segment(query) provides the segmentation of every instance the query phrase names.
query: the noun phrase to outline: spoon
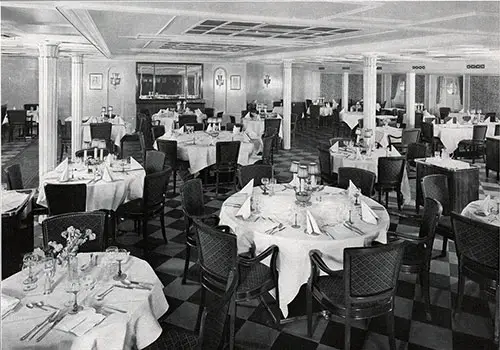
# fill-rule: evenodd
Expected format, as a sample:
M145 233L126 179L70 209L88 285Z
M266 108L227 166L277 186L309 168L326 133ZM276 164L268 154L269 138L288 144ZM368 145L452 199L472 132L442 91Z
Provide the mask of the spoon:
M34 303L30 302L26 304L26 308L27 307L30 309L32 309L36 307L41 309L45 311L49 311L43 307L44 306L37 304L39 303Z
M49 307L55 310L59 310L59 308L57 308L51 305L47 304L46 304L42 301L38 301L40 302L34 303L39 307L44 307L42 306Z
M104 292L97 295L96 296L96 300L99 301L103 300L106 295L110 293L113 289L114 286L109 287L105 292Z
M134 282L127 279L125 279L121 281L124 285L134 288L142 289L151 290L151 288L141 284L138 282Z

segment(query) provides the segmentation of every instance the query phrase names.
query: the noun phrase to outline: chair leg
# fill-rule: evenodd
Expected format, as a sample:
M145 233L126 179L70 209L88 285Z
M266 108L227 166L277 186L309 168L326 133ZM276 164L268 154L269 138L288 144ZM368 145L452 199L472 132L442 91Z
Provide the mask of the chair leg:
M173 193L175 196L176 192L176 183L177 169L174 169L173 174Z
M310 289L308 285L306 292L306 300L307 320L307 325L308 337L312 338L312 294Z
M426 317L429 322L431 319L430 304L429 283L429 268L426 268L425 271L421 272L420 275L420 283L425 306Z
M351 327L350 316L348 315L346 315L345 322L345 332L344 349L346 350L350 350L350 346L351 342L350 340L351 336Z
M235 337L235 329L236 309L236 303L234 299L230 301L229 314L230 319L229 336L229 349L232 350L234 349Z
M443 237L442 249L440 254L439 257L446 257L447 251L447 247L448 239L447 237Z
M200 329L202 316L205 304L205 301L206 293L205 289L202 285L201 292L201 298L198 313L197 320L195 328L195 331L198 332L199 330ZM200 279L200 285L201 283L201 277Z
M385 194L385 205L387 209L388 207L389 191L386 191Z
M499 344L500 324L500 285L497 285L496 292L496 304L495 309L494 328L495 326L494 333L494 341L497 345Z
M183 276L181 284L186 284L187 275L189 266L190 256L190 252L191 248L189 244L186 241L186 254L184 268Z
M216 171L216 198L218 197L219 183L219 173L220 172Z
M396 350L395 332L394 321L394 311L392 311L387 314L387 330L389 337L389 341L390 349L392 350Z
M463 269L460 263L459 264L459 269L458 286L458 290L457 301L455 306L454 315L455 319L459 315L461 308L463 300L464 289L465 285L465 278L463 273Z
M397 200L398 210L401 211L402 204L403 200L401 191L399 190L397 190Z
M382 203L381 197L382 193L382 190L379 190L378 193L378 202L381 203Z
M166 236L165 221L165 217L164 210L162 210L162 213L160 215L160 220L162 232L163 237L166 245L167 243L168 245L168 241Z
M148 234L147 229L147 225L148 221L146 217L145 219L142 220L142 230L144 243L146 248L147 248L147 236Z

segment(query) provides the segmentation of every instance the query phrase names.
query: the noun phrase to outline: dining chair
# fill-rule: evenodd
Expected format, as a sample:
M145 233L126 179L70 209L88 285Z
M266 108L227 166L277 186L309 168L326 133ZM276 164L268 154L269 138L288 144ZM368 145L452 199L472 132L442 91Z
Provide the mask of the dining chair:
M169 324L164 326L160 337L154 342L143 350L163 350L167 349L200 350L212 350L232 348L232 345L225 345L224 339L227 334L227 316L232 311L234 303L234 298L238 281L237 269L233 268L230 272L227 281L224 294L220 297L216 296L214 301L205 309L202 316L200 330L198 335L194 332Z
M230 271L236 267L239 272L238 284L235 297L235 303L252 300L258 298L270 314L275 324L279 323L280 316L276 317L270 308L264 297L269 291L274 289L276 303L279 311L279 301L278 274L276 263L279 249L276 245L272 245L255 257L249 258L237 254L237 238L228 226L222 226L212 227L195 218L194 223L196 230L195 238L197 243L200 269L201 299L195 329L199 329L203 308L205 304L206 292L208 291L217 295L222 295L222 289L228 279ZM234 344L235 324L235 310L230 315L230 344ZM262 261L269 258L268 266L263 264Z
M219 222L219 217L208 212L204 204L204 197L202 181L199 178L186 181L181 188L181 204L184 216L184 230L186 237L186 245L185 262L182 281L182 285L186 283L191 253L191 248L197 248L193 224L193 220L196 219L202 220L206 224L213 227L217 226Z
M93 157L94 155L94 150L97 149L97 154L100 155L101 150L103 153L103 157L105 157L109 154L109 150L104 148L92 147L93 148L82 149L75 152L75 157L79 158L83 158L86 150L87 152L87 156L89 157Z
M24 110L17 110L7 110L7 114L9 119L9 139L12 140L16 129L18 132L17 137L23 137L24 140L26 140L28 129L26 118L27 118L26 111Z
M281 119L279 118L266 118L264 121L264 135L272 135L273 128L274 130L273 152L274 152L280 148L281 142L279 135L281 126Z
M165 243L169 243L166 236L164 207L165 205L165 195L171 173L171 169L167 169L158 172L146 175L144 181L142 198L135 199L122 204L116 209L116 217L119 218L131 219L139 222L139 231L142 231L145 250L148 249L147 241L148 233L148 220L159 215L161 225L162 233Z
M500 123L499 125L495 125L494 135L496 136L500 136Z
M474 164L476 158L482 158L484 159L486 136L488 125L473 125L473 134L472 139L465 140L461 140L458 145L458 147L455 151L454 154L456 158L461 157L472 157L472 163Z
M105 250L107 241L105 219L106 214L101 211L94 211L92 212L75 212L56 215L46 218L42 223L43 243L44 249L48 249L48 242L53 241L66 245L66 238L62 237L61 233L71 226L83 232L89 228L96 236L96 240L89 240L79 247L79 252L101 252Z
M224 113L225 112L221 111L216 113L216 117L219 119L223 118Z
M337 138L341 138L350 139L352 140L351 130L349 126L349 125L344 122L336 123L334 122L332 126L332 137Z
M435 236L435 231L442 213L442 206L437 200L426 197L424 203L424 209L419 229L418 236L398 232L388 231L388 237L404 240L408 242L404 249L400 272L404 274L418 274L421 287L421 292L424 300L426 316L427 320L431 321L429 278L432 253Z
M67 213L78 212L82 212L86 211L87 185L83 183L84 184L46 184L44 187L49 216Z
M178 120L178 126L179 128L185 125L186 124L193 124L197 123L197 119L196 115L192 114L193 115L189 115L185 114L187 115L179 115Z
M146 152L145 168L146 174L156 173L165 169L165 160L166 156L164 152L153 150L151 150Z
M229 117L230 119L230 123L235 124L236 124L236 120L235 116L230 115Z
M500 181L500 161L499 163L500 155L500 145L498 141L492 138L486 138L485 157L485 169L486 177L488 178L490 169L492 171L496 171L497 175L496 177L497 181ZM499 126L500 128L500 125L496 125Z
M485 121L488 121L493 123L496 122L496 113L494 112L489 112L485 114Z
M108 149L113 154L113 144L111 138L112 124L107 122L102 123L90 123L91 143L91 147L95 147L104 148Z
M421 181L422 185L422 194L424 198L431 198L436 200L442 205L442 214L436 229L437 234L443 237L441 253L434 258L446 257L448 239L455 241L455 235L454 235L451 223L451 202L447 176L442 174L434 174L423 177Z
M394 309L396 289L400 267L404 249L407 243L401 240L384 245L358 248L345 248L343 252L343 271L332 271L326 264L322 258L322 253L316 249L309 252L311 267L311 273L307 283L306 293L307 329L309 337L313 335L312 322L312 307L313 297L324 308L345 320L344 343L344 349L349 350L351 343L351 325L355 320L366 319L380 316L385 314L387 318L387 331L389 335L389 343L391 350L396 350L394 323Z
M361 193L365 196L370 197L374 194L374 187L376 178L376 174L370 171L363 169L352 167L338 167L338 182L337 187L348 189L350 180L357 187L361 189Z
M435 152L440 151L444 148L444 146L439 138L434 136L434 126L435 125L430 122L422 122L421 127L421 142L427 145L430 149L431 156L434 156Z
M213 167L216 177L216 198L218 194L220 182L220 174L222 173L229 174L231 180L227 182L233 184L236 191L236 179L237 181L236 173L238 166L238 160L241 143L240 141L220 141L216 143L216 162Z
M151 129L152 137L153 138L153 142L157 140L156 139L164 135L165 133L165 126L163 125L153 125Z
M165 164L171 168L173 173L173 194L176 195L176 189L177 175L178 171L185 170L189 168L189 162L178 159L177 152L177 141L171 140L165 140L159 139L161 140L157 140L157 144L158 150L164 153L166 157L165 158Z
M208 107L204 109L204 113L207 117L208 118L213 118L214 116L214 108L208 108Z
M500 322L500 279L499 268L500 230L498 226L465 217L455 212L451 212L451 219L454 233L455 233L459 267L458 272L458 291L457 302L455 303L454 316L456 320L460 317L460 313L462 308L465 284L466 277L479 284L483 293L489 295L493 295L496 301L493 319L494 329L494 339L495 343L499 344Z
M311 122L316 124L316 128L320 128L322 125L322 119L320 113L320 108L322 108L318 105L310 105L309 109L310 113L310 117L309 119Z
M333 185L337 184L338 179L337 174L333 173L333 171L330 151L328 146L324 145L318 145L317 148L318 152L318 156L320 168L320 172L322 184Z
M67 121L63 124L59 119L58 121L58 134L60 138L61 146L60 151L59 162L61 162L63 157L64 152L67 152L67 154L71 154L68 149L71 149L71 133L72 125L71 121Z
M441 120L444 119L449 116L450 111L451 113L451 108L447 107L440 107L439 110L439 116Z
M262 160L257 162L264 164L274 164L274 154L273 149L274 135L263 137L262 138L263 147L262 154Z
M139 164L144 165L146 148L143 134L141 132L137 132L133 134L128 134L123 136L120 142L121 146L120 151L120 158L125 159L128 157L133 157Z
M416 164L415 159L419 159L426 158L427 154L427 148L425 144L421 143L409 143L407 151L405 156L406 158L407 169L408 177L411 179L416 178Z
M378 201L382 203L381 199L382 193L385 193L385 205L388 209L388 197L390 191L396 191L397 195L397 200L398 210L401 210L401 206L403 201L401 190L401 186L404 173L406 160L405 157L381 157L378 159L377 176L377 183L375 184L375 188L378 192Z
M272 165L268 164L253 164L251 165L243 166L238 169L238 180L240 188L242 188L252 179L254 179L254 187L262 185L261 179L266 178L271 179L273 175L273 169Z
M397 137L389 134L388 136L389 142L389 148L395 147L401 154L406 154L409 144L419 142L421 129L403 129L401 137ZM400 139L400 142L396 141Z
M226 126L226 131L233 131L234 126L235 127L238 127L241 133L243 130L243 124L239 123L227 123Z

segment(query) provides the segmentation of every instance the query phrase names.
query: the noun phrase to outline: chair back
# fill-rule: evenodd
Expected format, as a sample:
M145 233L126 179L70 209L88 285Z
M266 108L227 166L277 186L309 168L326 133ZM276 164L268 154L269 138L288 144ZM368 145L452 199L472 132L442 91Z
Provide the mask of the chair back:
M312 104L312 100L310 99L306 99L305 101L305 105L306 111Z
M106 247L106 228L105 223L106 213L99 211L95 211L93 212L77 212L57 215L49 217L43 221L42 225L43 239L43 244L44 248L48 248L49 241L54 241L65 245L66 239L60 235L70 226L71 226L83 233L86 229L90 229L96 236L96 240L89 240L82 245L79 249L80 252L89 252L104 251Z
M193 124L197 123L197 116L193 114L194 115L179 115L178 120L178 126L179 128L186 124Z
M435 230L439 222L439 220L442 214L443 208L439 201L432 198L426 197L424 200L424 208L422 216L422 221L420 225L419 232L419 238L429 237L432 240L428 242L426 249L428 252L428 256L430 259L432 250L434 237L435 235Z
M361 192L364 196L371 197L374 192L374 187L376 178L376 174L370 171L363 169L351 167L338 167L338 187L342 188L347 189L349 185L349 181L352 181L355 186L361 189Z
M473 135L472 139L476 141L484 141L486 137L487 129L487 125L474 125L473 128Z
M233 131L234 127L238 127L240 131L240 133L243 129L243 124L239 123L227 123L226 126L226 131Z
M241 187L245 187L251 179L254 179L254 187L262 185L261 179L265 177L270 179L272 176L272 166L267 164L252 164L254 165L249 165L239 168L239 183Z
M7 189L10 190L15 190L24 189L21 170L20 164L17 164L17 163L10 166L6 167L4 171L6 175L7 185Z
M428 175L422 178L422 190L424 198L431 198L437 200L441 204L442 208L442 215L449 216L451 212L451 205L450 196L448 188L448 179L446 175L440 174L435 174L431 175Z
M165 159L165 153L158 151L154 150L146 151L145 168L146 174L149 174L158 172L163 170L164 169Z
M152 136L154 141L159 137L163 136L165 133L165 126L163 125L153 125L151 129Z
M25 125L27 115L26 114L26 110L7 110L7 114L9 119L9 124L12 125Z
M218 117L216 118L223 118L223 116L224 112L222 110L221 112L217 112L216 116Z
M333 123L333 128L332 126L333 133L332 137L351 139L351 130L349 126L349 125L344 122L339 122L341 123Z
M120 156L123 160L128 157L132 157L138 162L142 165L144 164L146 147L145 146L145 142L143 134L140 132L133 134L128 134L123 136L120 142L121 145Z
M311 119L318 119L320 116L320 106L318 105L310 105L309 110Z
M449 114L451 110L451 108L447 107L443 107L439 108L440 119L444 119L444 118L448 117Z
M213 118L214 116L214 108L205 108L204 110L204 114L208 117L206 118Z
M275 131L275 135L279 135L281 124L281 119L277 118L266 118L264 121L264 132L266 135L270 135L272 134L268 133L269 130L276 129Z
M403 110L396 110L397 115L396 122L397 124L398 122L401 126L401 128L403 124L405 111Z
M451 216L452 225L455 236L455 240L457 247L457 253L460 259L465 258L475 263L488 267L497 271L497 277L498 279L500 239L500 230L498 226L493 225L466 217L452 211Z
M204 129L204 124L202 123L187 123L185 124L186 128L188 126L193 127L193 130L196 131L203 131Z
M146 211L152 210L164 205L165 198L165 194L167 189L168 182L172 172L171 168L154 173L147 174L144 181L143 202L143 210Z
M377 179L378 183L386 185L390 185L401 184L404 172L405 166L406 161L404 157L380 157L378 160L378 170Z
M69 141L71 140L72 126L72 122L70 121L66 121L65 123L61 125L61 139L64 141Z
M320 169L320 172L323 178L323 175L327 176L331 176L332 172L332 170L331 157L329 149L327 146L319 145L321 146L317 146Z
M427 149L426 145L419 143L411 143L408 145L408 149L406 155L407 162L408 162L412 165L414 165L414 160L420 158L425 158L427 154Z
M236 122L236 120L235 116L230 115L229 118L230 118L230 122L233 124L237 123Z
M291 109L291 113L298 114L296 115L302 116L306 111L305 102L292 102Z
M273 106L274 107L281 107L282 105L282 101L274 101L272 102Z
M229 166L236 167L238 162L239 153L241 142L239 141L221 141L216 143L216 167L222 166Z
M496 122L496 113L494 112L490 112L485 114L485 121L487 121L489 119L490 122Z
M165 158L165 164L169 166L174 170L178 169L177 168L177 141L173 140L167 140L159 139L158 141L157 139L157 144L158 150L164 153L166 157Z
M196 216L203 215L205 211L204 206L204 202L203 187L201 179L197 178L186 181L182 186L181 189L181 202L182 208L185 214L189 216Z
M403 129L402 134L401 143L404 145L408 145L412 143L417 143L419 140L421 130L419 129Z
M82 212L86 211L86 204L87 188L86 184L46 184L44 188L46 197L49 216L67 213L78 212Z
M272 150L274 138L273 134L269 136L266 136L262 137L263 146L262 155L262 160L264 164L272 164L273 160Z
M421 127L421 138L422 142L431 143L432 143L434 137L434 133L433 129L434 125L432 123L428 122L422 122Z
M500 136L500 125L495 125L494 135L496 136Z
M102 149L103 155L105 157L109 154L109 150L105 149L106 148L91 147L91 148L79 150L75 152L75 156L78 158L83 158L84 156L85 151L87 151L87 156L89 157L93 157L94 153L94 149L97 149L97 152L99 156Z
M354 248L345 248L343 256L344 266L344 276L346 305L378 300L382 301L390 298L394 298L403 252L406 242L399 240L386 245L380 245L372 247Z
M91 123L90 126L91 135L91 139L105 140L107 141L111 139L112 124L110 123L105 122L103 123Z
M334 109L332 112L332 123L340 123L340 116L339 111L338 109Z

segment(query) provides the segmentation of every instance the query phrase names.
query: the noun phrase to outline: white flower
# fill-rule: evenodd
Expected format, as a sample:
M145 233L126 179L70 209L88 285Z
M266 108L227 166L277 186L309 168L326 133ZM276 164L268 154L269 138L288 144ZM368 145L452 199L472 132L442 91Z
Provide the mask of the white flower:
M48 244L49 246L53 248L54 252L57 253L63 250L63 245L59 243L52 241L51 240Z
M45 252L40 248L38 247L34 249L33 254L37 256L40 256L41 258L45 257Z

